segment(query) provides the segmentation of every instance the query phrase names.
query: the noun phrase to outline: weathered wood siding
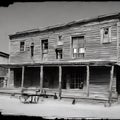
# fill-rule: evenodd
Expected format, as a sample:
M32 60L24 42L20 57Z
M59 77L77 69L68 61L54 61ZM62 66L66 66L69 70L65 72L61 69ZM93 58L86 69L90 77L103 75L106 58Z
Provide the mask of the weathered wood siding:
M118 43L117 47L118 51L118 56L117 59L119 64L120 62L120 22L118 22L117 27L117 33Z
M99 59L116 60L117 58L117 24L118 20L108 20L110 21L94 22L83 25L77 25L72 27L66 28L60 29L62 30L57 30L43 33L37 34L37 36L31 34L31 36L23 38L10 40L10 62L13 63L18 63L29 62L27 63L34 62L39 62L42 60L41 45L41 40L44 39L48 39L48 61L56 61L56 57L55 48L57 44L58 39L58 35L62 35L63 45L63 60L72 60L71 47L71 37L74 35L84 35L86 43L85 45L86 51L84 60L85 59ZM106 26L111 26L111 32L112 42L108 44L101 44L100 28L104 27ZM20 52L20 42L21 40L25 40L25 50L24 52ZM31 42L34 42L34 56L35 57L31 58L30 53L30 48Z
M0 77L4 77L7 76L8 70L7 68L0 67Z

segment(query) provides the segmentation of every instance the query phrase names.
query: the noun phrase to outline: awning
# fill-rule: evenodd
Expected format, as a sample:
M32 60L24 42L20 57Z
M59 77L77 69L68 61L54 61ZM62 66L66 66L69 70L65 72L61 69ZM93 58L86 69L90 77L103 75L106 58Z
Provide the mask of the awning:
M87 66L85 65L94 66L107 66L116 65L117 62L116 61L102 60L97 59L95 60L73 60L65 61L61 60L57 61L49 61L37 63L14 63L4 64L0 64L1 67L11 68L18 67L26 66L37 67L42 66L40 65L47 66L60 66L58 65L65 66Z

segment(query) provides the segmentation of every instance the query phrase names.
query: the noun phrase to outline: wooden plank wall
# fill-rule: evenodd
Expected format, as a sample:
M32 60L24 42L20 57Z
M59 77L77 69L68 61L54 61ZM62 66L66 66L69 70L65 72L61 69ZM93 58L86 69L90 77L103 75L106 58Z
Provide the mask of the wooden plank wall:
M120 63L120 23L119 21L117 29L118 31L118 63Z
M7 76L8 70L8 69L1 67L0 68L0 77L2 77Z
M48 45L49 45L48 60L49 61L56 61L56 58L55 47L57 43L59 33L61 36L62 34L63 46L63 60L68 60L72 59L71 54L71 36L74 35L81 34L79 35L84 34L86 43L85 45L86 49L85 58L83 59L105 59L116 60L117 56L117 47L116 49L117 41L117 35L116 37L117 31L117 20L111 20L107 21L90 23L89 23L85 25L79 25L72 27L54 31L42 33L37 36L32 36L32 35L28 37L18 39L10 40L10 62L13 63L33 62L39 62L42 60L41 47L41 40L47 38L49 42ZM109 44L101 44L100 41L100 28L106 26L112 26L112 42ZM26 41L25 46L25 51L20 53L20 42L21 40L25 40ZM33 59L31 59L30 54L30 46L31 42L34 42L34 55Z

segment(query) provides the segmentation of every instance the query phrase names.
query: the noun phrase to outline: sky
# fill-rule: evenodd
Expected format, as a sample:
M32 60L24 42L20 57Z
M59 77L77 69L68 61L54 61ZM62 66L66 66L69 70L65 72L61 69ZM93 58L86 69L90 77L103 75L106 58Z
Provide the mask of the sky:
M12 4L7 7L0 7L0 51L4 52L9 53L9 36L10 34L14 34L17 32L38 28L42 28L53 25L65 23L77 20L85 19L86 18L95 17L99 15L108 14L118 12L120 12L120 3L119 1L111 2L113 1L99 2L78 2L80 1L74 2L65 2L67 1L59 2L49 2L45 1L47 2L16 2Z

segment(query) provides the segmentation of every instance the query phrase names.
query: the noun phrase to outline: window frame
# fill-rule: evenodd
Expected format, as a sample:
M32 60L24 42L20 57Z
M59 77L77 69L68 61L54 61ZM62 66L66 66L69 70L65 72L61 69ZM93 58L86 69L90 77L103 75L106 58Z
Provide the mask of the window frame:
M20 52L24 52L25 50L25 41L20 41ZM23 45L21 44L24 43Z
M49 39L45 39L41 41L42 43L41 42L42 46L42 53L44 53L46 49L48 54L48 40ZM45 48L46 47L46 43L47 43L47 48ZM44 48L43 47L43 45L45 45ZM44 43L44 41L45 41L45 42ZM46 41L47 41L47 42L46 42Z
M61 49L57 49L55 50L56 54L56 59L59 60L63 59L63 50ZM59 53L59 54L58 55L58 53ZM60 56L59 57L59 55L60 55Z
M32 42L30 47L31 49L31 57L35 56L34 55L34 42Z
M102 44L110 44L112 42L111 39L111 26L105 26L107 27L102 27L100 30L101 43ZM104 35L105 33L105 29L108 29L108 38L105 38L109 40L105 41Z
M57 38L57 45L63 45L63 36L62 35L58 35Z
M85 55L85 52L83 53L79 53L79 50L82 48L84 48L84 51L86 50L85 45L86 41L85 40L85 35L83 34L79 34L81 35L72 35L71 38L71 57L75 59L79 58L84 59ZM80 46L77 48L73 48L73 38L82 38L82 36L84 40L83 45L83 47L80 47ZM78 52L76 53L74 53L74 49L77 49L76 51ZM80 57L81 56L83 57Z
M46 57L44 57L46 54L48 59L48 51L49 47L48 46L49 44L48 39L42 39L41 42L41 46L42 56L42 60L46 60ZM46 42L43 41L47 41L47 45L47 49L43 48L43 44L46 44Z
M60 41L61 43L62 39L62 35L58 35L58 43Z

